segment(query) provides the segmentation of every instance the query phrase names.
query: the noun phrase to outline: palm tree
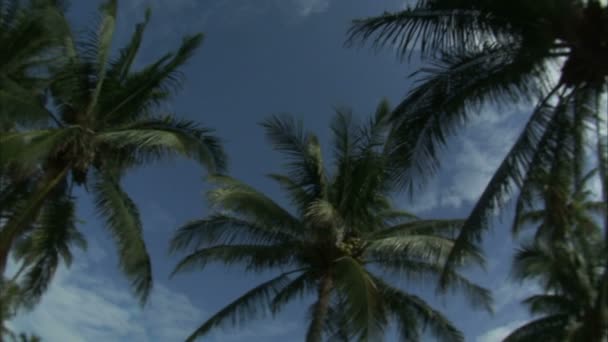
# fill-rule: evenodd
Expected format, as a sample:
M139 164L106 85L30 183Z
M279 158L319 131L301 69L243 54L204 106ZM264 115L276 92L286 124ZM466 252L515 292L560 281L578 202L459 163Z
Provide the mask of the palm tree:
M608 336L608 328L603 320L602 312L607 304L601 299L602 287L602 277L606 267L607 251L602 241L601 229L597 222L607 210L605 201L593 201L587 183L594 176L596 169L581 177L576 177L576 173L565 172L573 166L562 155L556 159L561 161L563 165L555 166L560 172L544 172L537 170L529 180L531 183L519 196L513 230L517 235L524 226L537 227L533 242L526 243L516 255L514 263L514 275L521 280L540 280L545 293L532 296L524 301L531 313L540 317L515 330L505 341L601 341ZM535 197L537 203L542 202L544 207L537 209L535 205Z
M608 255L602 243L600 230L598 226L595 234L587 235L578 234L576 238L572 238L567 248L552 248L547 244L543 244L538 241L526 245L515 255L514 272L519 279L526 280L531 279L540 280L545 292L528 297L524 302L532 314L539 317L516 329L506 338L504 342L529 341L604 341L608 333L602 320L601 308L597 306L602 275Z
M394 208L390 198L394 183L389 140L386 136L385 118L390 112L387 103L382 103L368 125L356 126L348 113L339 111L332 123L334 155L334 166L332 174L325 169L318 140L315 135L303 131L302 124L287 116L275 116L263 122L267 137L275 148L287 156L286 173L269 175L285 190L295 210L291 212L252 187L228 176L212 176L210 180L218 185L206 196L216 212L206 218L188 223L177 231L171 246L172 252L185 250L189 253L175 268L174 274L202 267L213 261L227 265L242 264L247 271L281 270L277 276L258 285L214 314L186 339L192 341L227 323L243 322L269 310L275 315L288 303L298 297L312 294L316 298L311 307L306 341L320 341L323 336L378 341L389 322L395 323L404 340L418 340L425 327L440 341L461 341L464 337L440 312L434 309L421 298L392 285L375 272L379 271L398 272L412 280L431 279L440 273L442 262L454 243L452 237L462 222L458 220L425 220ZM449 288L464 290L474 304L488 309L491 300L488 292L455 272L449 272ZM481 256L471 247L460 261L464 263Z
M415 74L420 76L417 84L395 110L392 116L395 134L402 137L402 161L409 170L429 175L438 165L437 150L446 143L446 137L485 104L493 104L503 108L517 101L536 101L537 105L520 135L488 184L464 225L448 263L457 260L462 247L480 241L482 232L487 228L489 218L504 202L514 185L523 187L530 169L539 163L550 165L557 155L547 153L559 130L576 142L572 152L581 162L584 154L581 147L588 131L586 127L599 112L601 96L607 92L608 60L608 8L596 0L519 1L451 0L418 0L416 4L398 12L355 21L350 31L349 42L373 40L375 47L394 45L400 57L408 57L416 50L424 60L429 59L432 63ZM608 246L608 217L606 217L606 242ZM563 130L564 124L570 125L571 130ZM600 158L607 160L605 149ZM608 185L604 172L602 183Z
M142 225L136 205L121 188L120 181L125 172L163 157L180 154L200 162L213 172L225 169L225 157L218 140L209 130L189 121L176 119L172 116L159 116L156 110L169 99L180 83L179 70L191 57L202 41L202 34L186 37L177 51L166 54L151 64L134 71L133 64L140 46L149 15L136 28L130 41L115 58L111 58L110 53L116 18L117 0L104 2L100 9L100 27L80 42L76 42L71 34L65 36L62 50L63 62L52 66L52 82L48 88L56 111L37 105L36 110L44 112L48 120L43 128L4 133L0 137L0 164L17 165L21 168L41 170L33 178L34 186L26 199L15 203L13 212L0 232L0 270L3 275L9 253L20 240L35 236L42 236L49 239L36 247L37 257L26 252L29 275L24 276L29 280L37 272L49 281L56 266L50 268L44 265L55 265L61 258L70 259L64 251L75 236L73 230L73 199L71 193L73 186L83 186L92 193L100 216L105 220L105 225L116 241L122 269L131 281L131 285L142 302L146 300L152 285L151 265L142 234ZM36 218L49 207L53 217L43 221L50 224L36 225ZM19 190L10 188L7 193Z

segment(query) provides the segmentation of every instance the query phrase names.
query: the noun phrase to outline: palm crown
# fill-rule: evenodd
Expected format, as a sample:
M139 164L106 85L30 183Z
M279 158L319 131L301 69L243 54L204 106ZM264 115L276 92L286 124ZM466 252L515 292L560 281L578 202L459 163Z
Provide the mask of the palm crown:
M402 161L409 170L427 174L438 166L437 151L454 128L467 121L472 113L488 103L503 106L518 101L538 101L528 122L483 192L464 226L448 262L456 260L461 246L479 241L489 218L504 201L514 185L525 186L531 167L552 165L559 154L549 152L562 139L570 139L570 145L563 148L578 156L580 165L584 154L581 147L588 132L588 124L600 124L601 120L592 121L599 113L601 94L606 92L606 77L608 73L608 9L597 1L569 0L548 1L420 0L415 5L398 12L356 21L350 32L350 42L373 39L375 46L396 45L402 57L418 50L424 58L431 58L431 64L417 73L421 77L392 115L394 130L402 139ZM605 173L602 173L604 187L608 186ZM604 150L601 159L608 159Z
M286 116L269 118L263 124L270 142L288 158L287 173L269 175L285 190L295 209L294 214L251 187L227 176L211 177L218 187L210 191L207 198L217 212L207 218L189 223L178 230L172 242L172 250L186 250L190 253L176 266L176 273L218 262L229 265L242 264L249 271L286 269L276 277L257 286L216 313L200 326L187 340L193 340L204 335L217 326L254 317L259 307L277 313L290 301L301 295L314 294L317 299L310 309L311 316L306 341L319 341L325 332L331 338L376 340L390 321L396 323L403 339L416 340L422 328L426 327L441 341L462 341L462 334L439 312L428 305L423 299L394 287L372 272L378 270L401 273L413 279L433 277L441 270L441 264L453 244L452 236L461 224L461 220L423 220L393 207L390 200L392 175L385 120L390 108L383 102L370 124L358 127L354 125L349 115L341 112L337 114L332 124L335 158L333 173L328 173L322 160L319 142L314 135L304 132L300 124ZM450 272L449 286L465 291L475 304L487 307L490 301L488 292L470 282L456 272ZM461 261L480 258L476 250L471 247Z
M27 239L36 234L38 246L29 252L40 250L39 256L28 254L24 261L31 266L31 272L41 272L46 274L42 279L49 279L61 256L68 261L71 257L65 251L71 243L81 244L73 228L73 205L71 195L72 185L84 185L91 190L100 215L117 243L123 270L130 278L134 289L143 301L149 293L152 283L151 266L142 235L142 225L136 206L121 188L120 179L125 171L166 156L180 154L200 162L213 172L225 169L225 157L218 140L209 130L192 122L156 114L161 105L169 99L174 89L179 85L179 70L190 58L202 41L201 34L185 38L177 51L163 56L155 62L135 71L133 67L149 17L147 12L145 22L138 24L128 44L120 52L117 58L110 58L111 43L116 19L117 1L108 1L101 6L100 28L78 44L71 34L64 37L62 51L63 63L53 65L49 89L56 111L30 102L28 112L47 117L48 125L39 129L8 132L0 136L0 152L1 162L29 170L40 170L33 174L34 185L26 198L13 204L17 207L0 232L2 271L11 247L18 239ZM46 206L55 213L42 220L43 224L36 224L35 220ZM15 185L4 191L8 195L21 190ZM39 283L41 277L26 277L45 286L48 282Z

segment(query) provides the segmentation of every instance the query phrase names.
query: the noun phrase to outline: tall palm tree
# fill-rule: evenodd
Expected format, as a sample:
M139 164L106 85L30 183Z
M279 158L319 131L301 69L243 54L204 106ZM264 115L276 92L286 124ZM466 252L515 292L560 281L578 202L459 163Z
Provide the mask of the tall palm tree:
M350 43L372 40L376 48L392 44L403 58L417 51L424 60L430 60L430 65L415 73L420 77L417 84L395 110L391 118L397 135L402 136L403 162L411 170L428 174L438 166L437 151L446 141L446 137L485 104L493 104L503 108L517 101L536 101L536 106L523 130L485 189L466 222L448 262L457 260L462 247L479 241L491 214L502 204L515 185L521 186L526 183L528 171L537 163L551 164L556 155L545 153L555 141L555 132L567 122L572 126L570 131L561 130L578 142L573 145L581 147L587 131L586 126L599 111L601 96L608 91L608 8L596 0L498 1L472 0L418 0L416 4L398 12L355 21L350 32ZM583 151L576 147L573 152L582 161ZM608 245L608 216L605 239ZM608 185L604 172L602 183Z
M389 322L395 323L404 340L418 340L425 327L440 341L461 341L464 337L444 316L419 297L394 286L375 272L401 273L412 280L431 279L439 274L443 262L453 245L453 236L462 222L458 220L425 220L394 208L390 198L394 182L385 119L390 110L386 103L382 103L368 125L354 126L350 114L339 111L332 123L334 156L333 171L326 170L317 137L303 130L302 124L287 116L275 116L263 122L267 137L275 148L287 157L286 173L270 175L285 191L295 210L290 211L248 185L227 176L214 176L210 179L218 185L206 196L216 212L206 218L188 223L178 230L172 242L172 251L185 251L189 253L176 267L174 274L202 267L213 261L227 265L242 264L247 271L281 270L277 276L258 285L210 317L187 338L188 342L204 336L216 327L253 318L269 310L276 315L289 302L303 295L313 295L306 341L320 341L323 336L378 341ZM488 309L490 304L489 293L456 272L449 272L449 288L463 290L475 304ZM464 263L481 257L474 248L469 248L460 261Z
M134 70L133 66L149 16L137 26L129 42L114 59L110 54L117 13L117 1L111 0L100 6L100 26L81 42L76 42L71 34L65 36L62 51L63 61L51 69L53 77L49 89L54 105L53 110L40 105L33 107L45 113L48 120L43 128L4 133L0 137L0 164L16 165L21 168L41 170L33 179L35 185L26 199L15 203L13 212L0 232L0 275L4 271L9 253L20 240L33 236L42 236L49 239L40 245L40 256L45 255L44 261L27 253L28 273L33 276L37 272L50 281L54 268L44 266L69 257L63 253L68 239L73 238L73 200L71 193L73 186L83 186L92 193L99 213L117 244L122 269L131 281L131 285L142 302L147 298L152 285L151 265L144 241L141 221L136 205L121 188L120 181L125 172L163 157L180 154L200 162L213 172L225 169L225 157L218 140L209 129L201 127L193 122L156 114L160 106L170 99L173 92L180 83L179 70L191 57L202 41L202 34L186 37L177 51L166 54L152 64ZM39 215L50 206L55 217L48 220L51 225L34 225Z

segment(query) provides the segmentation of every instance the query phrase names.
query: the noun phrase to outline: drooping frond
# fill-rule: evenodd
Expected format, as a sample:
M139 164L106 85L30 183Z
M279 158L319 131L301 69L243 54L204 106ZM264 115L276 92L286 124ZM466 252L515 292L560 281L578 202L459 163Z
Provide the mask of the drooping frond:
M445 1L418 1L416 5L396 13L385 13L380 16L365 19L355 20L349 31L349 43L372 40L373 45L377 48L383 48L388 45L396 47L399 56L405 56L418 49L424 55L430 55L440 50L452 50L476 47L481 41L499 38L487 15L471 2L467 5L458 7Z
M451 135L487 103L501 105L521 101L530 101L539 95L546 93L547 81L543 81L548 69L542 57L518 53L517 47L491 46L468 52L446 54L430 66L422 69L417 73L423 76L417 80L417 85L395 109L392 114L393 130L392 135L400 142L395 151L407 169L402 182L411 188L413 181L423 180L434 172L439 164L438 157L440 149L447 143L447 138Z
M353 329L352 334L363 340L374 340L376 336L381 336L382 331L387 322L385 320L383 303L376 283L373 278L361 264L351 257L343 257L336 261L334 265L336 274L335 278L336 286L345 297L345 305L342 309L346 317L348 317L349 326Z
M77 229L75 223L75 210L74 199L60 192L59 196L53 196L47 200L34 230L18 241L14 248L14 256L26 271L21 285L24 291L24 295L27 299L28 304L32 305L38 301L47 289L58 267L61 259L69 268L73 259L73 246L85 250L87 245L83 235Z
M452 325L450 321L439 312L428 305L425 301L418 297L404 292L387 284L380 279L374 278L377 290L381 295L385 306L391 313L399 317L400 334L406 340L412 340L419 335L418 331L412 329L422 328L423 332L427 328L439 341L464 341L463 335L457 328ZM404 316L409 313L411 316Z
M105 225L116 243L119 254L120 265L123 271L130 280L132 288L144 305L152 288L153 283L151 263L143 237L142 225L139 213L134 203L122 189L113 175L99 172L96 176L93 191L96 207L100 217L105 220Z
M316 280L312 271L306 271L294 279L282 289L278 291L272 300L271 307L272 313L274 315L281 311L286 304L296 298L301 298L305 295L313 293L315 289Z
M514 185L523 183L529 171L531 161L535 159L535 154L540 153L537 149L538 143L544 141L544 136L554 132L547 129L555 116L565 109L563 102L554 109L550 107L544 101L539 104L511 149L506 156L489 182L464 224L446 263L446 268L458 259L464 245L479 243L482 232L487 229L489 218L503 203Z
M190 121L181 121L168 117L160 119L140 121L122 127L99 133L96 138L100 143L109 145L110 151L115 150L119 153L124 150L135 156L135 159L141 162L157 159L171 153L179 153L202 163L212 172L223 172L226 167L226 157L218 138L211 134L212 130L201 127Z
M411 281L418 282L436 282L444 271L443 266L440 262L424 261L403 257L398 254L384 254L376 253L369 256L371 257L365 263L373 264L392 274L397 274ZM446 284L445 289L453 293L462 293L474 308L480 308L488 312L493 312L492 305L493 301L491 291L474 283L454 270L450 270L446 276Z
M260 310L264 313L268 308L273 296L289 283L289 274L295 272L287 272L257 286L226 306L211 317L186 339L187 342L191 342L206 335L213 328L229 323L233 325L241 324L248 320L261 314Z
M43 163L50 157L57 153L60 146L64 144L69 143L78 131L77 126L63 129L53 129L32 131L20 132L10 132L0 133L0 163L7 165L9 164L26 169L31 169L36 167Z

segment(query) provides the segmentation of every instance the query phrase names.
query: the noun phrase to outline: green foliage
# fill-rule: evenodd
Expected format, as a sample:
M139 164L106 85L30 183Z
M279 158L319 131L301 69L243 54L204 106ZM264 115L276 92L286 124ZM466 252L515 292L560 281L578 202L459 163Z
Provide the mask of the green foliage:
M418 180L432 174L439 166L438 154L452 135L486 104L496 105L500 110L514 103L538 103L526 125L483 192L466 222L448 260L448 267L455 266L465 245L478 244L493 215L518 188L524 193L537 169L552 165L559 167L561 153L555 144L561 144L561 150L576 157L576 168L581 168L584 154L585 137L590 134L588 125L598 113L600 96L606 93L605 82L608 72L608 49L606 44L608 7L597 1L564 0L556 1L521 1L509 2L476 0L464 1L436 0L420 0L400 11L355 21L349 32L349 44L369 41L377 48L393 46L400 57L408 57L417 52L428 65L411 76L417 77L414 87L390 115L392 134L398 142L396 150L405 175L400 184L412 188L412 180ZM552 77L552 70L559 70L558 77Z
M314 294L317 298L311 307L307 341L319 341L323 336L340 340L379 340L388 324L398 324L405 339L419 336L425 328L439 340L452 341L462 340L462 335L439 313L419 298L384 283L367 266L378 265L383 271L437 278L462 224L462 220L423 220L407 212L396 209L391 202L392 186L396 173L392 172L392 142L384 119L390 111L384 101L379 107L374 119L364 125L356 126L345 110L339 110L332 123L335 156L332 170L326 170L318 140L295 120L287 117L274 117L262 123L270 141L276 149L287 157L287 174L270 176L285 190L295 209L294 215L260 192L228 176L209 177L218 186L208 192L207 199L215 211L207 218L186 224L176 232L171 245L172 252L185 251L186 255L176 267L174 273L205 267L210 262L242 266L248 271L280 270L285 273L253 289L215 314L190 336L189 340L203 337L214 328L263 316L269 312L274 316L293 299ZM453 270L448 280L450 290L463 290L477 306L489 309L491 300L488 291L472 283ZM479 252L471 245L460 260L464 264L483 261Z
M9 122L14 124L0 131L0 176L9 171L31 175L27 182L8 177L0 189L0 203L13 209L7 213L2 212L2 229L0 233L0 268L3 272L9 252L13 251L24 270L22 282L32 303L36 302L48 286L61 260L70 265L73 247L85 247L84 239L76 229L74 213L75 199L71 196L72 186L83 186L92 192L99 215L118 246L120 265L142 303L146 300L152 287L152 268L143 237L143 229L136 205L121 188L121 177L132 168L146 165L162 158L181 155L199 162L211 173L222 173L226 168L226 158L220 142L210 129L171 115L158 115L159 108L167 103L180 84L180 70L191 58L202 42L202 34L185 37L176 51L166 54L151 64L134 68L150 13L146 13L144 22L137 24L131 40L113 58L111 51L117 16L117 0L104 1L99 10L99 24L81 37L74 36L56 1L35 0L28 15L21 11L14 15L0 11L0 22L6 21L6 29L0 30L0 42L30 44L21 51L6 48L0 54L0 123ZM38 62L45 68L37 73L44 81L33 86L23 72ZM53 27L50 37L26 39L46 24ZM51 99L54 107L47 107L46 102L33 97L43 88ZM27 117L16 119L14 113L29 113Z

